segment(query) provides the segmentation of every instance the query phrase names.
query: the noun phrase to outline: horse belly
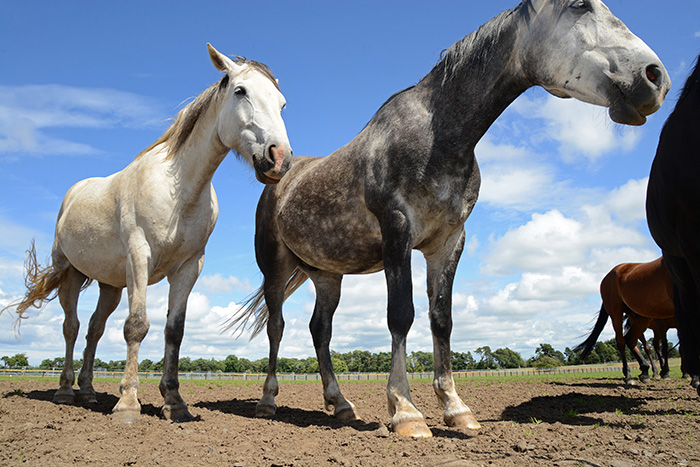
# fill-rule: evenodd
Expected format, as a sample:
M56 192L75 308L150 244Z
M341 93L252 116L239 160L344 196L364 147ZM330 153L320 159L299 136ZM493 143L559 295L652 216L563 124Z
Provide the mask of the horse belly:
M377 220L365 209L360 208L349 210L331 209L332 215L321 215L312 204L303 204L298 210L281 210L277 220L284 243L300 260L310 266L324 271L341 274L357 274L375 272L383 269L382 239Z

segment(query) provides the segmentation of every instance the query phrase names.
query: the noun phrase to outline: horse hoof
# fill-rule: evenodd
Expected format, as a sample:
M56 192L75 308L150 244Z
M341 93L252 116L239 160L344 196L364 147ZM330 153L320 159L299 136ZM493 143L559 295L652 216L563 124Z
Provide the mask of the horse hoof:
M647 376L643 376L645 377L640 376L639 380L643 383L646 384L650 382L650 378Z
M700 381L698 380L692 380L691 382L691 386L694 388L696 388L700 389Z
M276 413L276 406L267 404L257 404L256 409L255 416L259 418L266 418L273 417Z
M187 407L175 408L163 406L161 413L164 418L173 422L178 423L193 421L194 417L188 412Z
M433 437L432 433L426 423L421 420L416 420L401 422L395 425L392 422L392 431L401 436L419 438L424 438Z
M77 402L81 404L95 404L98 402L95 394L84 394L78 393L76 397Z
M637 381L636 381L633 379L627 379L629 380L625 380L625 383L630 386L637 386Z
M341 421L347 421L360 420L360 418L355 411L354 407L348 407L337 412L333 414L335 418Z
M121 411L113 412L112 417L112 421L118 424L126 425L135 423L139 420L140 416L140 411L125 410Z
M671 378L672 377L668 374L663 374L662 376L661 374L661 379L666 380Z
M458 414L451 417L445 417L445 422L449 427L461 429L479 430L482 426L480 424L472 414L468 412Z
M58 404L74 404L75 402L75 395L73 394L60 394L56 393L53 397L52 402Z

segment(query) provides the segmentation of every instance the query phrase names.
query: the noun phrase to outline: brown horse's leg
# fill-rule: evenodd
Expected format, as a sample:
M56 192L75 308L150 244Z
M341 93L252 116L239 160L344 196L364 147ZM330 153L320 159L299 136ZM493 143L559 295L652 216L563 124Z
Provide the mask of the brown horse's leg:
M630 350L633 356L637 361L641 372L639 377L640 381L647 383L649 380L649 371L650 365L643 357L637 345L637 341L643 337L643 333L648 327L651 322L651 319L642 317L634 314L631 310L627 309L627 313L630 324L630 328L624 337L627 346Z
M434 374L433 387L441 406L445 408L443 419L448 426L460 428L479 429L480 425L469 408L460 398L455 389L451 366L451 350L450 341L452 326L452 291L454 275L464 245L464 233L463 228L459 235L455 235L452 242L447 243L451 248L446 247L435 253L425 255L427 268L427 279L429 303L429 315L433 337L434 359Z
M340 299L342 275L326 273L319 271L307 271L314 284L317 294L314 311L309 325L318 359L320 373L322 378L325 407L328 411L332 405L334 409L334 416L342 420L354 420L359 418L353 404L347 400L342 394L332 367L331 356L329 348L332 331L332 319Z
M64 339L66 344L64 365L60 378L60 383L59 388L53 396L53 403L71 404L75 402L75 394L72 388L75 381L75 375L73 367L73 362L74 348L79 329L79 322L77 314L77 304L81 288L85 280L85 276L72 266L66 270L64 282L59 286L58 293L58 297L65 314L63 329Z
M120 302L123 288L116 288L106 284L99 283L100 293L96 310L90 319L86 338L87 342L83 357L83 364L78 378L78 382L80 389L77 395L78 401L85 403L97 403L96 394L92 385L93 375L93 368L97 344L104 332L106 322L108 318L114 311Z
M656 379L660 378L659 368L657 365L650 347L643 333L639 338L639 342L641 342L642 347L647 358L648 363L651 365L652 373L652 378Z

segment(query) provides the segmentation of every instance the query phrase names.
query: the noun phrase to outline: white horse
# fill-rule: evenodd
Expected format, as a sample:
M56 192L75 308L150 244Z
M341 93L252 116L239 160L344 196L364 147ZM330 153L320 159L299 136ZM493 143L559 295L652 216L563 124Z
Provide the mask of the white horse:
M66 193L58 217L50 267L38 267L34 245L28 253L26 282L29 288L23 301L14 305L21 319L29 306L39 307L57 295L65 314L63 329L66 345L65 362L54 403L74 403L74 391L73 350L78 331L77 303L79 292L93 280L99 281L100 293L96 311L90 320L83 366L80 373L78 401L96 402L92 381L95 350L109 316L119 304L124 286L128 291L129 311L124 327L127 350L126 368L120 386L120 398L113 410L115 420L128 424L138 419L141 407L137 398L139 347L149 328L146 310L146 287L167 277L170 284L167 322L165 330L165 358L160 390L164 398L163 416L175 422L193 419L179 393L178 370L179 350L183 335L187 299L202 269L205 246L217 220L218 202L211 181L215 171L231 148L254 167L258 181L275 184L289 168L292 153L281 113L285 100L268 66L240 58L233 60L221 54L208 43L210 60L225 76L181 110L171 127L122 171L105 178L91 178L78 182Z

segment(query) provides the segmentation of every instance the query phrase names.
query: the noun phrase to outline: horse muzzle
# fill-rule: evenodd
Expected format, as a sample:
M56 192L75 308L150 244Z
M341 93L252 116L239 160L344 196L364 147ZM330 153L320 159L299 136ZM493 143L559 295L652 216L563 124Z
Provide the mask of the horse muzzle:
M291 165L292 149L283 143L280 145L269 145L262 158L255 162L255 169L256 177L261 183L270 184L275 184L279 182L282 177L289 169Z
M633 125L643 125L646 121L646 117L657 111L663 103L671 85L671 81L665 68L660 64L647 65L640 75L635 78L631 86L626 86L616 83L612 85L609 113L611 119L618 123Z

